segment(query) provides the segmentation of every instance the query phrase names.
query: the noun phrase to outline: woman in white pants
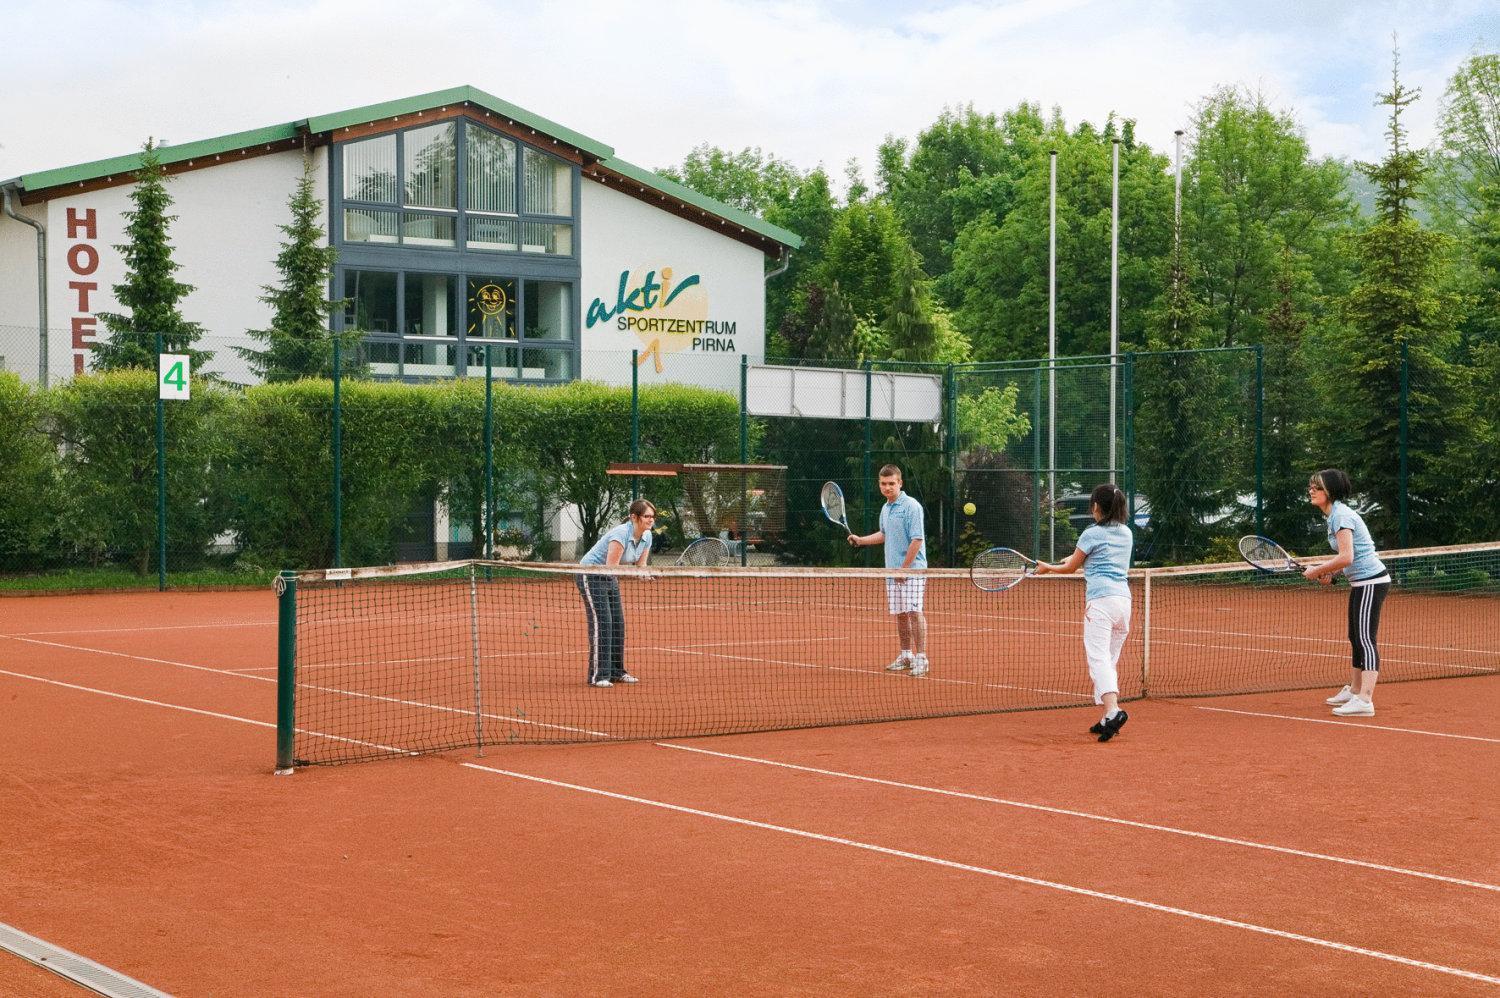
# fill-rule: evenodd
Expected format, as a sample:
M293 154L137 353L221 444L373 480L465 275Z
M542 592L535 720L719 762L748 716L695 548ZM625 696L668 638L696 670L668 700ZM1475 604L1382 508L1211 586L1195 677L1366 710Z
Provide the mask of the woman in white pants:
M1131 603L1128 575L1134 537L1126 524L1127 510L1124 493L1114 484L1101 484L1091 493L1091 511L1096 524L1083 531L1072 554L1062 564L1038 563L1037 574L1072 573L1082 565L1086 581L1086 604L1083 636L1095 703L1103 706L1103 718L1089 729L1102 743L1110 740L1124 725L1129 715L1118 707L1118 658L1130 629Z

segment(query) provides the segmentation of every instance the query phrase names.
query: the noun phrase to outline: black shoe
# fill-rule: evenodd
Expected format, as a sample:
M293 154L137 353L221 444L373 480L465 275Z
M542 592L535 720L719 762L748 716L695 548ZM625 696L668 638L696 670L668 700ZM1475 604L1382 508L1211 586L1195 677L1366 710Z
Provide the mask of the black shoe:
M1091 734L1098 735L1103 733L1105 729L1102 719L1100 722L1096 722L1088 729Z
M1102 728L1098 736L1098 741L1107 742L1122 728L1128 719L1128 714L1123 710L1119 710L1113 717L1103 722L1098 726Z

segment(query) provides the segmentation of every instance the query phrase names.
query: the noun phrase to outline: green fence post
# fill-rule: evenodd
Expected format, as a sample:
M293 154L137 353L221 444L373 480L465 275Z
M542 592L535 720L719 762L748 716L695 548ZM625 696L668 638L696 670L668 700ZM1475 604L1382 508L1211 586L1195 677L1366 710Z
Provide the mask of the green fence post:
M333 567L342 567L342 469L341 384L341 344L335 337L333 349L332 387L333 391L331 440L333 468L332 496L333 512Z
M630 460L633 464L639 461L639 350L631 349L631 439ZM640 498L640 480L638 475L632 475L632 503Z
M484 513L482 519L484 538L482 549L484 557L488 560L493 560L494 498L493 434L493 377L491 344L486 343L484 347L485 365L485 391L483 437L484 459Z
M277 749L276 774L281 775L291 774L294 766L296 625L297 577L295 572L283 570L278 575L274 585L278 598Z
M741 464L749 463L748 439L748 355L740 354L740 420L739 459ZM748 565L747 547L749 518L748 475L743 470L740 475L742 488L741 503L741 521L739 525L739 543L741 568Z
M1124 355L1123 388L1124 426L1124 475L1129 508L1128 512L1131 529L1135 530L1136 491L1134 456L1133 380L1134 372L1134 352L1128 352Z
M957 458L958 450L956 410L957 404L957 392L955 366L950 362L945 370L946 390L944 396L947 407L945 423L946 436L944 458L948 466L948 479L949 489L948 502L947 561L950 566L957 565L957 538L960 523L958 506L957 477Z
M1401 345L1400 392L1399 407L1399 546L1403 548L1409 546L1409 466L1408 462L1409 426L1409 355L1408 344L1404 339Z
M158 582L159 592L167 589L166 577L166 466L164 414L164 406L159 383L155 405L157 484L157 532ZM158 362L158 377L160 378L161 356L163 352L163 335L159 332L154 335Z
M871 414L873 382L872 363L869 359L863 362L865 377L864 451L863 457L862 496L863 513L862 528L863 533L870 533L870 509L871 503L870 484L873 471L872 463L873 435Z
M1263 498L1264 482L1264 346L1258 344L1254 346L1255 360L1255 417L1256 421L1255 436L1255 482L1256 506L1255 519L1256 533L1263 536L1265 532L1264 523L1264 502Z
M1040 559L1041 481L1042 470L1041 466L1042 394L1042 369L1038 366L1034 371L1034 394L1032 416L1033 454L1033 542L1031 556Z

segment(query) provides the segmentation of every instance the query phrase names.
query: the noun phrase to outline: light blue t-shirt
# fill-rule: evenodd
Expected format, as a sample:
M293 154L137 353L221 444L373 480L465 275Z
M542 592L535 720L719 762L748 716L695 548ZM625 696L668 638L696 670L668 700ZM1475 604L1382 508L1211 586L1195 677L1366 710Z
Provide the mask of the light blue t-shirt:
M643 532L639 541L632 541L633 524L628 520L604 534L579 562L584 565L606 565L610 541L619 542L624 550L621 559L621 564L636 564L642 553L651 549L653 534L649 528Z
M903 564L907 550L912 540L919 539L923 541L910 567L916 569L926 569L924 510L921 503L903 492L899 492L896 499L882 505L879 522L881 531L884 535L884 555L886 568L900 568Z
M1334 501L1327 522L1327 538L1330 546L1336 553L1338 549L1337 532L1343 529L1351 530L1353 537L1353 561L1343 572L1352 583L1382 576L1388 571L1376 554L1376 549L1368 529L1360 516L1341 501Z
M1128 573L1133 547L1133 534L1125 524L1096 524L1085 529L1078 539L1077 548L1086 554L1083 571L1086 581L1086 600L1109 596L1130 597Z

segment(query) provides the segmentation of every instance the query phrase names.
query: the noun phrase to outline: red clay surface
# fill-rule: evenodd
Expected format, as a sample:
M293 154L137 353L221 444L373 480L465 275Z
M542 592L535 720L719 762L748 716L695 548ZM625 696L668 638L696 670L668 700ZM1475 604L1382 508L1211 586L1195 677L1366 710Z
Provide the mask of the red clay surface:
M1087 708L623 744L511 746L273 776L275 608L269 593L57 597L0 601L0 828L0 920L172 993L228 995L1046 992L1188 994L1494 993L1498 984L1451 974L1453 969L1500 979L1500 676L1381 686L1376 718L1337 720L1320 701L1348 671L1331 659L1323 691L1135 702L1123 734L1102 746L1082 731L1096 716ZM0 992L41 972L0 958ZM1378 864L1386 870L1254 847L1258 844ZM1274 935L1159 909L1171 908L1307 938ZM1156 905L1078 894L1016 876ZM1111 823L1059 810L1164 827Z

